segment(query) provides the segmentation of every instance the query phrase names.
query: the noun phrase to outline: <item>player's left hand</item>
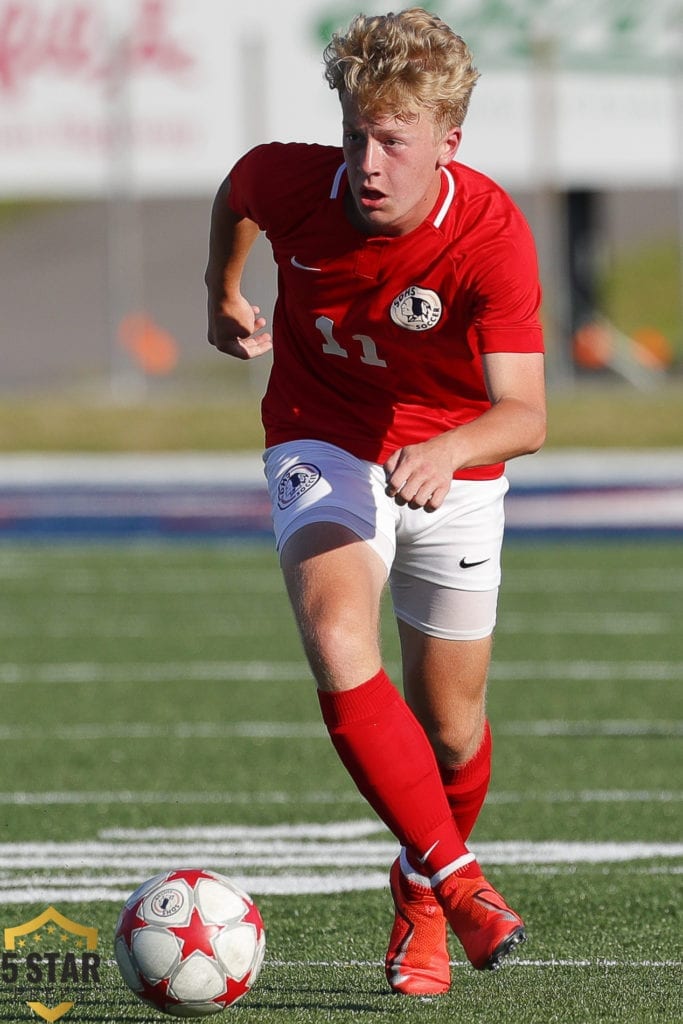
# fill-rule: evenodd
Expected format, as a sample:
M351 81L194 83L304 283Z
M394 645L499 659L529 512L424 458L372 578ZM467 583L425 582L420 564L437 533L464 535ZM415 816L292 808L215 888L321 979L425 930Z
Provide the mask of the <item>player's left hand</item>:
M384 465L387 481L386 492L389 497L393 497L398 505L408 505L412 510L421 508L428 512L433 512L441 506L450 488L454 470L448 442L443 435L420 444L406 446L393 452Z

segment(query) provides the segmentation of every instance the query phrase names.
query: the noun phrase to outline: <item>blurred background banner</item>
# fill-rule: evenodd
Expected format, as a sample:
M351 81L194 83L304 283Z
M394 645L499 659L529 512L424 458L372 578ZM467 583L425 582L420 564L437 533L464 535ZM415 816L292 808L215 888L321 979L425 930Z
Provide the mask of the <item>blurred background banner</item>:
M339 144L339 102L323 80L321 52L334 30L345 26L362 5L341 0L116 0L0 0L0 391L106 383L112 395L129 400L147 396L160 380L180 382L211 356L205 345L203 275L211 200L220 181L243 151L260 142L275 139ZM509 189L532 224L541 258L550 387L567 387L583 377L615 377L642 390L657 388L678 367L683 346L683 5L680 0L448 0L427 4L468 40L482 75L473 96L459 156ZM247 279L248 294L270 316L276 281L266 244L259 245ZM266 361L246 372L255 392L261 390Z
M147 195L205 193L249 145L271 138L338 143L339 133L336 101L322 80L320 53L332 29L344 25L358 7L328 0L259 0L246 6L224 0L0 0L0 189L4 195L103 196L124 164L127 186ZM681 81L683 74L683 32L680 0L511 0L452 0L431 5L469 41L483 74L475 94L460 156L512 187L553 184L563 187L677 186L681 177Z
M220 158L209 150L220 143L221 132L210 128L217 123L215 105L230 74L212 65L211 24L214 15L226 10L228 5L203 3L207 17L197 17L197 5L183 0L4 0L0 5L0 143L3 155L0 170L0 186L5 195L27 195L81 197L105 195L125 175L125 186L153 194L187 192L215 175Z

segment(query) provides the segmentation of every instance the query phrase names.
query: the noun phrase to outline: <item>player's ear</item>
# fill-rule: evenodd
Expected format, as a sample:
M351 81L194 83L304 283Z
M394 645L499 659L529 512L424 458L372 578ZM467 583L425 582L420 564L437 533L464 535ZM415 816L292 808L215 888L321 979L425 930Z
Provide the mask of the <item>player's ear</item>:
M454 159L462 138L462 128L458 126L454 126L447 132L442 141L438 163L440 167L449 163Z

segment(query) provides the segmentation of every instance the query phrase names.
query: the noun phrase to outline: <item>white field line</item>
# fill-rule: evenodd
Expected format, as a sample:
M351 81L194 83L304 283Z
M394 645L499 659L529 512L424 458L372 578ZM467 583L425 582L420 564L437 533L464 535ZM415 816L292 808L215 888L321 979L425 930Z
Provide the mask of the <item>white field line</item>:
M225 805L310 805L333 806L337 804L363 804L363 797L352 791L314 791L296 792L274 791L146 791L116 790L70 791L0 791L0 806L139 805L160 805L171 804L196 806ZM683 800L683 791L679 790L618 790L549 791L491 791L486 802L493 804L514 804L528 802L544 804L589 803L676 803Z
M678 864L654 865L638 868L625 864L618 865L612 864L608 867L602 867L600 873L604 875L608 874L612 876L616 873L621 875L662 876L672 877L683 875L683 862ZM517 865L514 870L517 875L522 874L536 877L541 876L546 876L550 877L566 875L575 875L577 870L576 865Z
M683 569L673 567L660 569L656 568L615 569L565 569L559 574L556 569L511 569L506 572L502 583L504 593L588 593L598 590L603 594L610 593L654 592L658 594L669 592L679 593L683 588Z
M337 873L325 875L243 875L230 870L224 870L238 886L256 896L292 896L325 895L362 891L379 891L388 889L388 870L378 872ZM49 878L41 881L27 880L22 887L0 890L0 898L3 905L31 903L44 904L79 903L93 901L107 901L123 903L146 875L139 873L127 882L110 884L105 876L93 877L91 884L80 884L53 885ZM220 865L212 864L216 870Z
M198 569L194 567L160 570L142 565L139 572L118 570L100 572L86 567L52 566L51 573L46 575L39 562L34 572L22 572L19 578L33 584L38 580L42 586L36 600L42 597L52 603L55 595L72 599L81 597L88 598L110 599L112 595L128 595L133 591L138 595L203 595L212 594L227 595L236 593L253 594L280 594L285 598L285 587L276 564L272 568L231 567L227 562L212 569ZM15 579L14 573L5 574L0 569L0 578Z
M683 798L683 791L661 790L619 790L550 791L544 792L517 792L493 791L487 797L487 802L500 804L519 803L527 801L551 804L578 803L669 803L680 802Z
M197 594L242 592L281 593L284 597L284 586L276 562L270 567L242 565L236 573L227 562L205 567L172 568L141 564L140 571L123 569L106 569L101 571L71 565L75 550L65 547L51 553L50 572L46 572L45 558L42 554L32 562L30 553L23 551L14 559L7 548L0 552L0 580L32 582L39 579L43 593L98 595L114 592L130 593L132 587L138 594L193 593ZM526 569L510 568L504 573L503 593L585 593L597 589L602 593L631 593L635 591L663 593L680 592L683 587L683 569L675 567L653 568L585 569L565 569L560 573L551 568Z
M367 867L386 866L395 858L398 848L396 840L359 841L355 839L343 841L268 840L259 842L249 835L249 828L245 827L242 840L215 842L198 836L194 842L114 842L106 840L50 842L9 842L0 844L0 868L5 871L51 869L77 871L88 869L107 869L116 871L154 867L161 872L167 864L210 862L218 869L220 865L230 865L234 868L326 868L336 873L338 868L355 866L358 872ZM559 864L614 864L663 858L676 860L683 857L683 843L655 842L505 841L474 844L473 851L485 865Z
M644 737L648 736L669 737L679 737L683 735L683 721L679 720L609 720L558 720L512 721L496 725L496 733L500 735L535 737L555 736L582 737Z
M81 872L59 874L52 871L46 877L36 871L11 878L5 877L7 872L0 873L0 899L15 892L47 885L52 889L75 887L83 891L89 889L101 890L104 880L109 888L120 888L128 894L140 885L140 873L133 867L126 872L108 870L106 874ZM673 877L683 875L683 864L673 864L639 867L626 862L622 864L610 864L608 868L602 866L600 874L627 876L660 876ZM577 864L532 865L515 865L515 873L538 877L576 876ZM388 887L388 865L382 865L384 871L380 874L366 870L351 872L344 872L321 876L318 882L327 886L336 885L339 878L347 880L351 878L361 879L364 887L366 878L372 885L377 878L382 877L384 887ZM292 885L292 874L288 872L270 876L270 881L263 884ZM241 876L252 885L254 877L254 871ZM307 886L313 876L307 873L301 875ZM231 878L236 879L235 873L231 870ZM206 864L206 860L193 862Z
M133 865L127 872L86 873L57 874L51 870L45 877L36 871L13 878L0 877L0 901L4 901L5 895L10 898L15 893L23 893L30 889L49 887L51 891L75 888L83 892L90 890L101 891L104 881L109 889L120 889L126 896L139 886L142 877ZM310 873L302 874L296 884L307 887L313 884L331 891L347 891L335 889L339 885L348 887L365 888L388 887L388 865L382 864L383 871L378 873L366 870L351 872L335 872L331 875L323 875L316 879ZM627 864L610 864L609 868L602 867L602 874L607 873L611 876L660 876L673 877L683 875L683 865L671 864L660 866L637 867ZM533 864L529 865L515 865L515 873L538 877L576 876L577 868L576 864L544 865ZM292 891L295 884L292 873L280 873L261 880L262 885L274 887L271 894L281 894L284 885ZM255 874L251 872L240 876L245 884L253 888ZM236 881L235 866L231 861L230 876ZM194 862L206 864L206 860L201 861Z
M214 863L230 863L241 868L252 866L280 869L290 867L351 867L361 865L385 865L395 858L398 848L395 841L324 843L300 841L296 843L283 840L257 844L250 838L239 842L213 842L209 841L150 843L70 842L0 843L0 869L77 868L145 867L162 863L193 863L199 857Z
M210 681L311 682L310 670L304 662L234 661L189 661L185 662L163 662L115 663L89 662L37 663L31 664L12 662L0 663L0 684L12 685L47 684L111 684L137 682L156 683ZM494 661L490 674L491 679L501 681L608 681L635 682L683 680L683 661L662 661L630 662L578 660L574 661ZM388 665L389 670L395 674L399 666Z
M153 637L168 628L162 614L157 616L137 614L130 617L117 617L89 601L89 609L83 608L83 615L69 607L69 612L74 618L51 620L41 614L40 636L52 639L99 638L127 640ZM216 616L212 620L204 616L192 618L185 613L182 622L177 623L177 636L182 629L183 635L197 639L240 637L250 637L263 638L266 626L259 620L245 621L241 616ZM0 637L6 639L36 637L36 621L6 615L0 623ZM270 617L266 625L270 633L275 634L282 626L280 620ZM655 630L659 633L673 632L676 627L672 625L669 629ZM627 632L632 636L639 631L635 628ZM654 631L645 629L648 634Z
M116 790L118 791L52 791L42 792L10 791L0 792L0 806L91 805L95 804L108 805L124 804L141 805L158 805L173 804L194 806L207 805L292 805L303 804L328 805L353 803L358 804L363 802L359 794L353 792L311 791L296 793L281 791L209 792L205 791L169 792Z
M243 840L247 836L250 842L258 844L276 839L286 839L292 842L320 840L337 841L355 841L360 838L374 836L384 840L392 838L385 825L378 820L373 818L352 820L340 822L287 824L262 826L250 825L207 825L187 827L113 828L100 830L97 838L102 841L148 841L171 840L175 841L192 840L196 842L213 841L227 842ZM501 848L499 843L485 847L492 851ZM512 847L517 848L520 843L514 843ZM567 849L567 842L560 845ZM477 849L485 848L480 845Z
M92 899L122 901L145 877L182 865L209 866L228 875L252 894L295 895L387 889L387 867L396 855L397 844L376 821L358 821L311 825L315 838L305 838L306 825L293 826L297 833L287 835L285 826L197 829L190 842L184 829L105 830L97 840L62 842L17 842L0 844L0 898L3 903L88 901ZM675 873L683 856L683 843L481 842L473 851L485 865L534 866L546 871L557 865L562 872L583 865L629 866L642 861L667 860L671 865L651 865L663 873ZM361 837L380 834L376 841Z
M668 634L677 629L677 624L672 616L668 614L652 612L613 612L597 613L567 612L551 614L540 614L525 612L507 612L502 615L497 629L500 634L548 634L634 636Z
M113 664L94 662L36 663L32 665L20 663L0 663L0 684L17 684L26 685L31 683L48 684L75 683L128 683L132 681L148 683L164 683L178 681L215 681L286 682L311 680L310 670L304 662L283 662L247 661L243 662L188 662Z
M115 828L98 830L99 840L120 840L153 841L161 839L184 840L240 840L247 836L252 841L261 842L274 839L303 840L311 841L323 839L331 841L341 840L354 841L360 838L372 836L388 837L389 833L385 825L376 818L335 822L315 823L311 822L270 825L216 825L133 828Z
M159 724L141 722L119 723L106 723L102 722L58 725L48 728L17 725L0 726L0 741L58 740L62 742L79 742L112 740L131 741L162 739L176 740L241 738L250 739L318 739L327 741L329 734L321 722L248 721L234 722L201 721ZM676 738L683 735L683 721L648 720L598 720L592 721L541 720L504 722L496 727L496 734L529 737L646 737L651 736Z
M557 661L541 662L494 662L491 667L490 678L499 681L534 681L538 680L551 681L678 681L683 680L683 662L665 662L565 661Z
M382 890L388 886L388 875L387 870L373 874L360 872L316 877L311 875L285 875L280 878L270 875L244 875L226 870L229 865L225 865L222 873L228 874L238 886L256 896L286 896L327 895L349 892ZM0 893L2 904L45 903L51 904L96 901L108 901L123 903L144 878L161 870L158 866L156 870L140 871L135 882L127 886L108 885L105 878L97 886L81 888L75 886L51 887L48 880L42 883L29 884L24 888ZM212 868L220 869L222 865L212 864Z
M219 739L226 738L269 739L328 739L328 732L320 722L213 722L170 723L166 725L157 725L141 722L112 724L108 723L92 723L73 725L63 725L52 728L35 729L29 726L0 726L0 741L39 739L54 739L62 741L82 741L164 739Z
M582 636L644 636L667 635L676 631L678 624L671 614L659 613L608 612L599 614L565 612L544 615L524 612L507 612L501 618L497 629L500 635L540 634ZM63 639L87 636L91 637L127 639L145 637L162 629L162 619L149 614L130 617L113 614L89 616L85 607L81 615L70 609L73 618L60 618L52 620L41 615L41 633L46 637ZM263 635L263 623L246 621L239 617L215 616L211 619L203 615L196 620L185 617L181 626L193 636L202 638L253 635ZM8 615L0 623L0 637L15 638L35 635L35 624L20 618L13 618Z

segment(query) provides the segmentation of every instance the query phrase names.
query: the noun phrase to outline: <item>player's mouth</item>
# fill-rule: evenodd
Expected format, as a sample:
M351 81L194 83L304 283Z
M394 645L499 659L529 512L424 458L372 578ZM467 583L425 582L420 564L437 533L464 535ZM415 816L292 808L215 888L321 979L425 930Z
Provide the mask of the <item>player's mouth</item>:
M359 200L361 205L364 209L369 210L377 209L381 207L386 199L386 195L380 191L376 189L368 187L363 187L360 189Z

